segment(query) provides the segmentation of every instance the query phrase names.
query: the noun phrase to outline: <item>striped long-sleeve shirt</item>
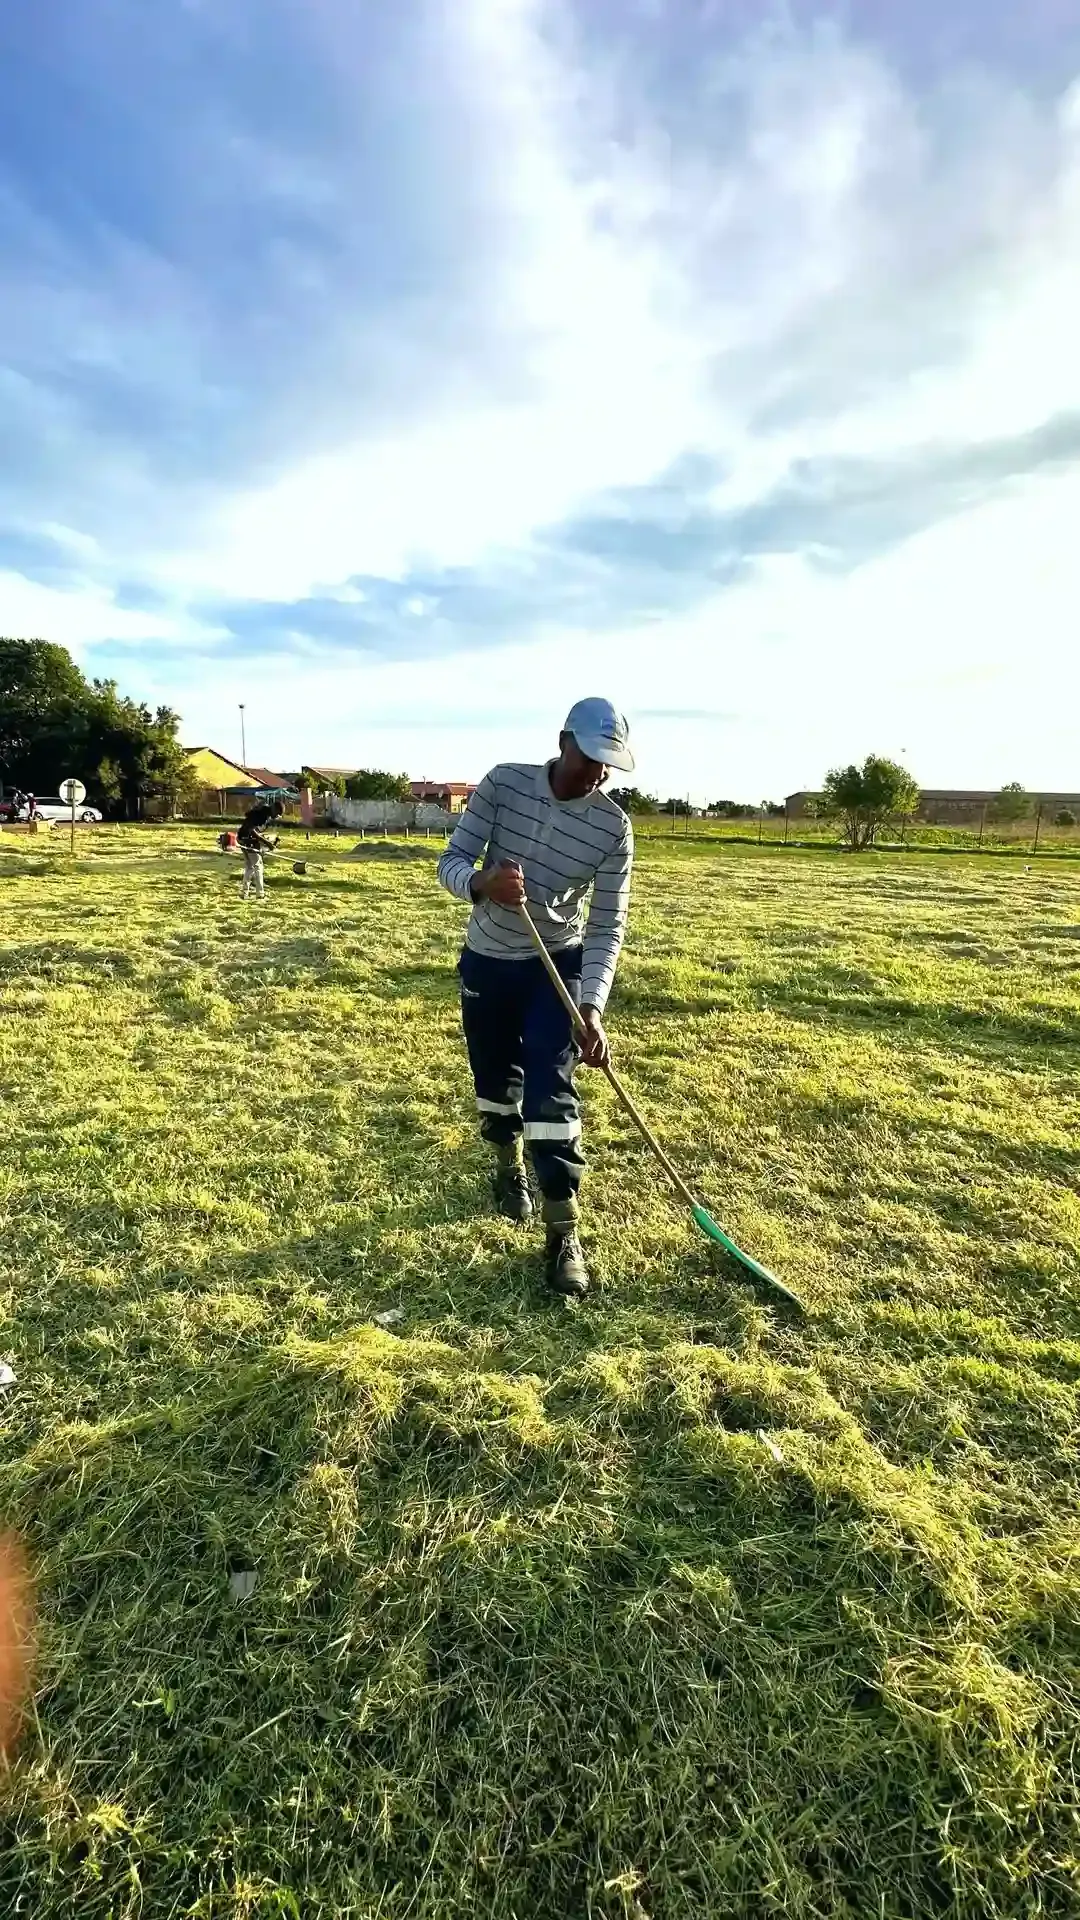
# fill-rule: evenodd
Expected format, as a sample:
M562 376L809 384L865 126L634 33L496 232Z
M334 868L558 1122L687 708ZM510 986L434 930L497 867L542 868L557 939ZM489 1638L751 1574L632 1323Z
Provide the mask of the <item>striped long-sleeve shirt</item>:
M522 868L530 913L550 951L583 943L582 1003L603 1010L611 989L626 924L633 854L631 822L614 801L600 793L560 802L551 790L548 765L505 764L494 768L477 787L438 866L440 882L454 895L471 901L471 882L482 854L484 870L501 862L515 862ZM478 953L502 959L527 959L534 949L517 912L484 898L475 901L466 936L467 945ZM591 886L592 897L586 924L584 902Z

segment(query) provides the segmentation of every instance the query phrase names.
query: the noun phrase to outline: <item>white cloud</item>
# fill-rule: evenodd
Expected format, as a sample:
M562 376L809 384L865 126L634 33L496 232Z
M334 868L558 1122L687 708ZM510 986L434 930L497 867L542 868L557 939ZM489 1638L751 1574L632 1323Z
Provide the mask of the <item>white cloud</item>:
M94 537L57 522L45 521L40 528L41 534L53 541L57 548L86 564L93 565L103 557L100 543Z
M180 478L151 447L83 462L82 519L64 496L50 509L51 532L84 572L74 594L9 582L3 625L91 645L100 639L195 638L204 600L364 602L356 574L396 580L417 628L437 604L410 576L426 567L474 569L489 579L601 492L651 482L687 452L703 452L723 472L711 504L726 511L759 505L805 463L855 459L883 475L912 452L956 454L1080 408L1080 86L1051 113L1013 80L968 74L918 95L876 50L831 30L756 37L699 62L680 88L657 88L630 35L619 51L541 0L462 0L416 11L417 61L439 81L404 128L450 263L438 280L439 245L415 250L425 282L380 303L356 269L357 234L347 230L352 151L265 166L274 203L341 222L342 263L280 244L281 297L310 386L310 404L275 407L257 480L222 463ZM508 632L502 646L394 665L331 661L299 612L289 660L260 672L264 759L377 757L424 772L433 714L447 726L435 774L477 773L493 750L539 751L573 692L606 684L628 707L739 710L740 726L655 722L643 771L656 784L744 794L814 780L832 757L908 745L926 779L1075 784L1062 690L1076 698L1076 475L1065 472L1004 492L840 577L821 570L812 551L763 561L693 614L606 634ZM164 379L174 415L187 392L205 399L201 357L213 330L205 301L174 264L124 243L112 298L96 286L48 305L46 277L17 307L18 339L42 381L47 358L75 342L78 360L149 390ZM163 659L155 671L207 738L252 671L220 662L212 675ZM178 610L148 619L116 607L111 583L126 575L165 591ZM265 171L262 142L237 134L231 151L252 192ZM311 20L339 48L352 14L326 0ZM77 429L62 406L54 430L68 470L79 467ZM476 719L478 705L506 717L500 743ZM36 247L55 273L72 262L39 234ZM378 234L367 242L375 282L380 264ZM161 334L143 324L161 310L171 317ZM213 390L225 423L231 395Z
M416 662L326 663L316 653L260 679L254 699L245 669L234 664L188 701L190 728L213 739L238 699L246 698L265 762L287 764L314 741L330 763L366 762L442 777L477 777L497 758L540 757L552 750L565 710L584 691L607 691L635 716L677 696L687 708L732 718L635 721L641 781L663 793L692 791L696 798L778 796L819 780L828 765L873 751L902 753L924 784L994 785L1014 777L1031 787L1076 785L1075 715L1080 706L1080 659L1075 643L1075 615L1080 602L1080 474L1065 481L1031 483L923 534L847 576L823 574L804 558L765 559L745 580L688 616L602 635L550 631L534 642ZM175 687L164 681L154 692L173 699Z
M62 589L37 582L13 571L0 570L0 621L6 634L27 637L45 637L66 647L76 656L82 656L89 647L103 642L138 643L154 641L210 643L222 633L192 619L184 613L152 613L120 606L110 590L87 581L76 586Z
M325 586L318 584L315 589L316 597L325 598L342 605L363 605L369 597L351 581L338 585Z
M424 419L355 437L224 503L213 533L190 552L160 554L154 571L183 590L289 601L356 572L403 579L416 566L474 567L571 514L599 490L649 481L691 446L713 451L728 468L715 502L726 507L760 500L800 460L841 455L885 462L918 445L967 445L1023 430L1080 401L1080 288L1073 265L1080 242L1080 127L1074 93L1050 119L1004 84L918 102L878 59L835 39L762 44L716 69L717 111L742 125L742 139L679 143L677 102L615 143L605 108L611 75L566 64L541 33L538 6L477 3L459 10L449 51L468 80L476 146L493 175L483 214L508 240L489 268L488 301L497 309L517 382L514 393L445 395Z
M456 369L447 369L447 394L418 423L359 433L344 447L303 461L270 485L242 493L223 506L214 535L192 552L160 555L156 569L172 581L234 595L290 599L308 594L314 583L362 572L400 578L415 564L467 566L559 519L599 489L647 481L693 439L700 421L702 340L688 332L679 310L686 294L628 179L620 188L621 158L587 135L589 90L582 76L560 64L541 37L539 7L474 2L455 11L446 53L450 83L467 98L475 170L482 181L482 219L501 241L476 297L494 319L512 368L508 394L470 379L460 405L452 397Z

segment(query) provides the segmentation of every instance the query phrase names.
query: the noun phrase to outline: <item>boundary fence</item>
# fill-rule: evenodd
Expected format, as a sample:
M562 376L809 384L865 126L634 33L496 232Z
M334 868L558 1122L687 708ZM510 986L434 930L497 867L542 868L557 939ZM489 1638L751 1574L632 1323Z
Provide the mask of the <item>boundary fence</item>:
M1057 854L1080 856L1080 825L1059 826L1043 811L1026 819L1005 823L983 818L971 825L935 825L913 820L895 820L882 829L874 845L879 851L952 852L1014 855ZM682 840L836 850L844 845L843 829L837 821L784 814L737 819L697 818L690 815L634 815L635 837L650 844Z

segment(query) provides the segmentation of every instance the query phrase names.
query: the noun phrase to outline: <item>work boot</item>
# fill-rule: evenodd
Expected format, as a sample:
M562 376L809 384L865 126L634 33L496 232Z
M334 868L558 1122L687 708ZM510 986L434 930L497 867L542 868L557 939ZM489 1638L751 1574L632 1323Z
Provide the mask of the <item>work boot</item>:
M589 1277L582 1248L575 1229L565 1226L548 1227L545 1252L545 1276L553 1290L569 1298L581 1298L589 1289Z
M523 1155L519 1145L515 1150L499 1151L493 1184L496 1204L501 1215L518 1224L525 1224L532 1218L533 1207Z

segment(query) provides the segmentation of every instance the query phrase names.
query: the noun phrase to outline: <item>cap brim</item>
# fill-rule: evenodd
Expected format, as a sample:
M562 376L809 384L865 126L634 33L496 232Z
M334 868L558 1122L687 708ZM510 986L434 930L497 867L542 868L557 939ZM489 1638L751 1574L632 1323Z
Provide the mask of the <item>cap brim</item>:
M610 740L584 737L575 734L574 737L581 752L588 758L611 769L629 773L635 771L635 759L629 747L615 748Z

